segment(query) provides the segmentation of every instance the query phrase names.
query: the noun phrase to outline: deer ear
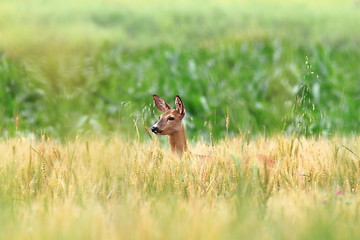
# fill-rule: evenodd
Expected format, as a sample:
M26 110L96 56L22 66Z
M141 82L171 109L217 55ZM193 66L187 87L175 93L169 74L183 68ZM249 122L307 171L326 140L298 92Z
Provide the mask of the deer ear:
M175 101L176 109L183 117L185 114L185 108L183 103L180 97L177 95Z
M156 95L153 95L154 101L157 108L162 112L166 112L166 111L171 109L171 106L160 97Z

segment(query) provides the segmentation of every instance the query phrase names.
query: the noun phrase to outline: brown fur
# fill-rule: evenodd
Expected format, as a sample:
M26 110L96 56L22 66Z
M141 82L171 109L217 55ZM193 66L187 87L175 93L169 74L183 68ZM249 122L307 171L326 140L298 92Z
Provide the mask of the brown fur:
M176 96L175 103L177 109L171 109L170 105L163 100L163 99L156 95L154 97L155 104L159 110L163 112L161 115L159 121L151 128L157 128L158 132L153 130L153 132L158 135L168 135L171 151L181 155L189 150L188 149L185 130L182 121L185 115L185 109L182 101L179 96Z

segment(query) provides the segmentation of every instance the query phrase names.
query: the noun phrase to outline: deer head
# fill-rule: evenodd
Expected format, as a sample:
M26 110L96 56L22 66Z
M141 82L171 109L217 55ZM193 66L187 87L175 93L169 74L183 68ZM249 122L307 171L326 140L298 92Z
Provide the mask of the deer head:
M155 104L160 111L163 112L159 118L159 120L156 124L151 127L151 131L156 134L161 135L172 135L178 133L178 132L183 130L182 119L184 118L185 114L185 109L182 101L180 97L178 96L177 95L175 101L176 109L172 109L171 106L160 97L156 95L153 95L154 100Z

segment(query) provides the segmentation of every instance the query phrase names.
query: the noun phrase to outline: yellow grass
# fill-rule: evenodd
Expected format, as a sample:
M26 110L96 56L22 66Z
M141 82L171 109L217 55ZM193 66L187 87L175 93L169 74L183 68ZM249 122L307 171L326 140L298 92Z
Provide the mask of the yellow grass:
M79 139L64 143L47 140L37 142L21 138L0 141L0 193L2 197L0 204L1 235L7 239L191 239L277 239L341 238L346 239L360 238L360 199L358 195L360 179L359 137L326 139L287 138L283 137L248 139L244 137L225 140L212 147L203 143L192 144L192 152L212 155L211 159L205 161L187 156L181 159L173 155L156 141L150 143L126 142L120 139ZM276 163L272 166L259 159L259 153Z

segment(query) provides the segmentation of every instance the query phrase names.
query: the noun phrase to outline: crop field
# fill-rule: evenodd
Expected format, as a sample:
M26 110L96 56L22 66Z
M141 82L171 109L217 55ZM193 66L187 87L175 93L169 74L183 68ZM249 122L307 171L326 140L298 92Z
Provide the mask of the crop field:
M360 239L360 30L360 2L356 0L305 1L263 0L248 1L222 0L131 1L127 0L1 0L0 8L0 239L9 239L236 239ZM166 137L157 137L148 130L157 120L160 114L152 99L153 93L161 96L172 105L176 94L180 95L186 108L185 125L191 153L209 155L204 159L189 154L179 157L170 152Z
M141 129L156 120L151 95L155 93L170 101L177 94L181 95L187 109L187 131L194 137L221 139L228 133L236 135L241 131L256 134L275 134L279 132L329 136L335 133L341 134L358 133L360 128L360 101L359 67L360 57L359 6L356 1L315 1L311 4L304 1L295 1L291 4L279 1L175 1L172 5L162 1L155 1L151 4L122 1L12 1L3 0L0 4L0 101L1 135L5 137L16 136L16 131L29 135L47 135L62 139L79 135L120 134L131 138L134 134L134 123ZM224 129L227 116L231 118L228 129ZM147 139L146 131L140 131L140 138ZM20 120L17 129L14 124L16 117Z
M360 201L359 195L360 177L359 138L342 138L336 137L332 140L308 138L286 138L279 136L268 139L262 138L251 140L244 136L225 140L212 147L201 142L192 146L194 152L209 153L213 157L205 161L187 156L181 159L160 147L157 141L149 143L128 142L115 138L104 141L100 139L79 139L60 144L46 138L36 143L20 138L0 142L1 155L0 187L1 197L0 208L1 234L3 239L236 239L240 238L251 239L359 239ZM257 157L266 155L274 161L270 162Z

